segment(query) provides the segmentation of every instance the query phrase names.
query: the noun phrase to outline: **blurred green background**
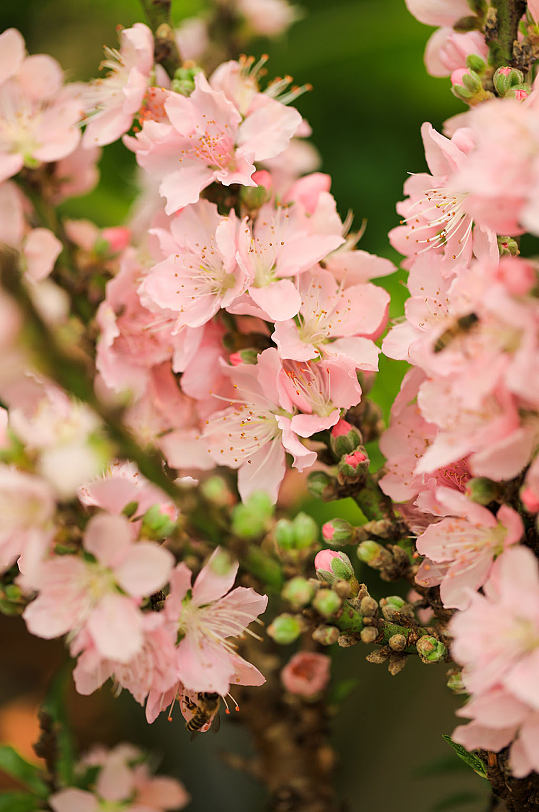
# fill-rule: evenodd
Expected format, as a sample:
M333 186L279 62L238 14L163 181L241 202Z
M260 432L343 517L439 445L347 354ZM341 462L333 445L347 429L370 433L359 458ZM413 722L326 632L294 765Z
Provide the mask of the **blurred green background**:
M357 228L365 217L369 224L359 247L398 260L387 241L387 231L396 224L395 203L400 198L406 173L425 168L418 127L426 119L439 128L443 120L462 108L449 92L448 81L427 77L421 56L430 31L409 16L403 0L303 0L304 17L277 43L257 42L252 53L270 52L269 75L292 74L297 84L311 83L314 89L296 103L313 128L313 140L322 155L322 169L333 176L333 190L342 217L352 208ZM440 735L451 732L455 724L454 710L460 703L444 688L444 666L428 668L412 660L401 675L392 679L383 667L364 663L364 647L335 651L335 681L352 678L358 680L334 722L334 739L341 756L337 784L350 812L433 812L446 809L478 812L487 806L487 786L452 754ZM73 699L76 731L84 744L101 739L114 742L127 737L159 754L163 770L179 775L193 795L192 812L233 809L242 812L263 810L263 792L257 784L224 766L218 754L225 749L249 750L249 742L239 727L225 722L218 736L201 736L191 743L180 722L169 726L164 718L147 728L141 709L126 695L115 702L105 687L98 697ZM49 52L57 58L73 80L95 77L104 44L116 45L115 25L128 25L144 18L137 0L1 0L0 29L15 25L23 32L30 52ZM132 156L118 143L104 151L101 185L88 197L68 202L69 214L88 217L105 226L121 222L135 193ZM36 701L63 648L28 637L21 622L3 619L2 626L16 647L27 653L0 677L2 699L12 702L27 691ZM385 360L373 393L386 414L404 371L404 365ZM401 315L406 294L401 271L381 283L392 292L392 318ZM185 0L186 15L193 7L193 0Z

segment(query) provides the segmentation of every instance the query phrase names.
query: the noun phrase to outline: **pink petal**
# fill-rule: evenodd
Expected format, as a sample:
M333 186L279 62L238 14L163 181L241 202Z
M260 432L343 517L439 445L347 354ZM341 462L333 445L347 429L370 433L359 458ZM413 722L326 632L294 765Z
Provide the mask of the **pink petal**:
M260 108L246 118L240 126L237 140L238 146L252 151L254 160L259 161L267 160L283 152L300 125L302 120L301 116L295 108L287 107L274 99L268 98Z
M503 525L507 530L507 534L503 544L506 547L515 543L521 539L524 532L524 528L522 520L518 513L512 508L507 505L502 505L499 510L496 517Z
M181 563L174 568L169 579L170 587L170 591L165 604L165 613L167 617L172 620L177 620L182 607L182 602L188 590L191 586L191 572L185 564Z
M186 688L199 692L215 692L225 696L228 692L231 678L234 672L234 664L230 655L223 647L216 644L211 644L208 640L201 638L194 639L189 633L180 643L178 647L178 675Z
M84 546L86 550L94 555L103 566L114 567L123 560L133 542L134 529L125 516L119 515L113 515L101 513L92 517L87 525L84 536Z
M98 801L94 795L88 792L79 789L69 788L56 793L49 798L49 802L54 812L98 812L99 806Z
M17 29L13 28L9 28L0 35L0 84L1 84L19 71L25 57L25 43L23 37Z
M278 491L286 469L284 452L280 439L276 438L264 446L240 466L238 474L238 488L242 501L246 501L253 492L264 491L269 495L273 502L277 501Z
M139 652L143 645L142 624L142 617L137 607L131 599L115 594L106 594L90 614L86 625L98 649L103 657L121 662L127 662Z
M31 231L26 240L24 246L24 254L27 265L27 274L35 281L40 281L49 275L53 268L57 258L62 250L62 244L50 230L42 228L36 228Z
M24 163L22 155L18 153L10 153L0 152L0 182L1 182L16 174L22 168Z
M227 572L222 574L214 569L214 562L223 554L219 546L212 554L210 558L196 578L193 588L193 603L198 606L210 603L224 596L233 586L239 566L238 562L233 562Z
M539 671L539 650L537 647L535 651L531 652L523 657L511 670L504 680L504 685L517 697L524 702L528 703L532 707L539 711L539 693L538 689Z
M254 301L267 315L271 321L284 321L293 317L299 312L301 304L301 298L298 290L290 280L286 279L282 279L271 283L268 286L259 288L253 286L249 288L249 294Z
M132 769L127 765L126 760L121 751L117 753L113 750L107 757L103 766L99 773L96 785L97 792L104 800L112 802L117 801L126 801L131 795L134 788L134 778Z
M135 597L143 597L148 596L161 589L166 583L174 565L174 556L168 550L151 542L139 541L132 545L128 550L126 557L114 568L115 578L124 591Z
M137 804L147 805L151 810L176 810L186 805L190 799L189 795L186 791L182 784L174 779L164 776L157 776L149 779L143 786L138 788L137 797Z

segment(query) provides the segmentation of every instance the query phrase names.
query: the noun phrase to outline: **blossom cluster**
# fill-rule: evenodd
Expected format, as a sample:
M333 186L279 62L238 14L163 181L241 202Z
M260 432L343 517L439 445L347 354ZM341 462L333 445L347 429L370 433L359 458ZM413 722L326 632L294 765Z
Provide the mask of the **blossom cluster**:
M411 363L392 409L391 424L379 444L388 461L380 487L399 504L400 512L417 539L416 548L422 559L416 578L421 587L439 586L444 607L457 610L448 628L453 637L453 658L462 665L464 686L473 697L460 713L474 721L456 730L454 739L468 747L497 751L511 744L511 768L517 777L539 768L537 684L539 680L539 579L535 555L526 545L526 532L533 527L539 506L538 476L539 400L537 262L519 255L518 240L526 230L538 235L535 163L539 117L537 84L512 93L522 77L512 68L499 67L494 76L494 92L476 93L469 111L446 123L447 138L426 122L421 129L429 173L414 174L405 182L406 199L397 206L402 222L390 234L391 244L405 256L410 296L405 305L405 319L391 328L382 345L385 354ZM452 81L454 89L473 65L477 77L488 49L480 30L462 34L444 26L434 33L427 48L426 64L436 76L463 69ZM424 3L408 0L409 9L423 22L450 27L471 9L467 2Z

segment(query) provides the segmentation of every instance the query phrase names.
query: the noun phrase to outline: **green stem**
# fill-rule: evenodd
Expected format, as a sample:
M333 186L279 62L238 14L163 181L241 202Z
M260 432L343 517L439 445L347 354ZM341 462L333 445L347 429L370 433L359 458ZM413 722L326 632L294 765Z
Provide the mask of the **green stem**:
M519 22L526 9L526 0L491 0L491 5L496 11L496 37L490 44L490 61L494 68L511 64L513 59L513 44L517 39Z
M165 473L162 458L158 452L143 449L123 425L121 410L111 408L105 404L96 396L93 385L95 370L90 360L81 360L73 354L69 354L60 343L54 333L40 316L25 287L18 265L16 252L4 250L0 255L0 276L3 287L15 300L22 314L25 327L31 348L39 359L41 371L74 396L89 405L103 421L105 429L123 456L134 461L143 475L170 496L175 502L180 502L181 492Z
M170 16L171 12L171 0L140 0L149 23L153 31L155 39L154 58L156 63L161 64L167 71L171 78L176 70L181 64L181 60L175 40Z

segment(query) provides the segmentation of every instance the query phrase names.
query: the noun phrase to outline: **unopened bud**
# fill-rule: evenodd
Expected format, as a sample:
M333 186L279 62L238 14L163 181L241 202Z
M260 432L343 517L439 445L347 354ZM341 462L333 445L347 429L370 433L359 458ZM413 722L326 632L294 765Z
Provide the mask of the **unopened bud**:
M515 68L507 66L502 66L497 69L493 77L493 82L496 93L500 96L505 96L512 87L524 84L524 74L519 70Z
M440 662L446 656L447 650L443 643L433 636L424 635L417 641L416 646L419 655L422 661L427 664L431 663Z
M359 543L357 550L357 554L358 558L369 566L375 569L380 569L392 563L392 557L390 552L377 542L370 540Z
M319 529L317 524L313 518L304 512L299 512L292 521L294 534L295 546L298 549L305 549L310 547L318 541L319 533Z
M142 523L141 534L147 538L158 540L163 539L171 535L176 526L176 522L165 512L164 513L159 505L153 505L148 509L144 515Z
M370 596L366 596L361 600L360 607L360 611L362 615L369 617L374 617L378 612L378 604L376 600Z
M530 85L523 83L524 84L513 86L507 91L505 95L506 98L513 98L519 101L523 101L528 98L531 91Z
M393 651L402 652L406 648L407 644L407 639L402 633L398 633L393 635L389 638L388 643L390 647Z
M332 587L333 589L341 598L346 599L351 597L352 593L352 588L350 582L345 580L337 580Z
M274 530L275 541L280 548L286 550L290 550L294 548L294 543L295 535L293 526L291 521L285 518L282 518L276 524Z
M482 58L476 54L469 54L466 59L466 64L468 68L478 74L482 74L486 67L486 64Z
M292 605L296 610L310 603L315 593L314 586L306 579L300 576L297 576L288 581L285 585L282 591L282 597Z
M377 628L373 626L368 626L361 629L360 635L362 642L366 644L371 644L375 642L379 635L379 632Z
M391 620L396 616L394 615L402 613L407 607L406 602L399 596L389 596L381 599L379 603L384 619Z
M341 418L336 425L332 428L330 435L330 446L337 460L344 455L353 452L362 442L362 437L360 431L354 426Z
M253 348L245 348L233 353L229 357L229 361L232 366L239 366L243 364L252 365L257 364L258 354L259 354L257 350Z
M340 634L339 629L333 626L321 625L316 628L313 632L312 637L315 641L322 645L327 646L332 645L338 641Z
M360 482L364 480L367 474L370 462L364 446L358 446L355 451L344 455L338 463L338 478L341 483L351 483Z
M331 495L333 480L328 474L323 471L312 471L307 478L307 486L310 494L314 497L320 499L324 499L327 494L328 498Z
M459 671L449 674L447 682L447 687L454 693L459 695L467 693L467 689L464 684L462 678L462 673Z
M201 68L197 66L193 66L191 67L181 67L176 70L171 84L171 88L175 92L185 96L190 96L195 87L195 75L200 72Z
M351 543L354 537L354 528L347 520L340 518L335 518L323 524L322 531L322 535L325 542L333 546L345 545Z
M499 490L497 484L488 478L482 477L476 477L469 480L466 484L466 496L472 501L482 505L487 505L495 499Z
M520 492L520 499L527 512L532 513L539 513L539 493L531 487L527 485L524 485Z
M518 244L516 240L512 237L503 235L497 238L499 252L501 257L506 256L518 256L520 253L520 249Z
M291 614L283 613L275 618L266 631L278 644L285 645L292 643L299 637L303 629L303 624L300 617Z
M251 186L241 186L240 197L241 201L249 211L253 211L262 207L271 197L271 192L263 185Z
M330 618L341 608L342 602L341 598L331 589L320 589L316 594L313 600L312 605L323 617Z
M346 554L331 550L322 550L316 556L314 562L316 573L319 579L331 584L340 579L348 581L355 577L355 574L350 560Z
M213 504L219 507L226 507L231 505L234 501L233 495L223 477L215 475L210 477L201 484L201 490L204 497Z
M234 534L241 538L247 539L254 538L261 535L268 529L268 525L273 513L273 505L270 498L266 492L259 491L252 494L245 503L236 505L232 512L232 529Z

